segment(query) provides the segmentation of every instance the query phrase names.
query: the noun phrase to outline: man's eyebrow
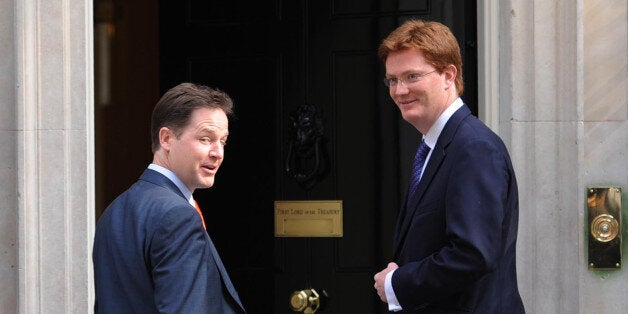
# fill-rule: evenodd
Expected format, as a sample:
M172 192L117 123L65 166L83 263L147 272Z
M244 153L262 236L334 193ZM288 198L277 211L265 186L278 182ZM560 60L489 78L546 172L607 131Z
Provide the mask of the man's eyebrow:
M399 75L401 76L405 76L405 75L421 73L425 72L425 71L418 69L411 69L400 73ZM386 77L395 77L392 74L386 73Z
M219 133L217 129L216 128L208 127L203 127L198 130L198 133L205 134L217 134ZM229 131L228 130L224 133L223 137L227 137L229 135Z

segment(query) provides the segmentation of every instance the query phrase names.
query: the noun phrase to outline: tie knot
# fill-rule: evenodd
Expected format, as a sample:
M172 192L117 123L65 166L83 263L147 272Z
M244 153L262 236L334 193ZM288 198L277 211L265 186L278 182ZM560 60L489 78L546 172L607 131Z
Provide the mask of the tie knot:
M426 144L424 140L422 140L417 151L417 158L420 159L425 159L430 150L430 147Z

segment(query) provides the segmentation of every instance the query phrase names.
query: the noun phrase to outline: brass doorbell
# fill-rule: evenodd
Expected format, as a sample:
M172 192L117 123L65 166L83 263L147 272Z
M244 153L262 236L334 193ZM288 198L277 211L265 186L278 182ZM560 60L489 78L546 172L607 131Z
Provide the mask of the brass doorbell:
M590 269L616 269L621 267L621 248L622 244L621 215L621 189L617 187L610 187L606 188L587 188L588 228L589 233L588 240L588 264Z

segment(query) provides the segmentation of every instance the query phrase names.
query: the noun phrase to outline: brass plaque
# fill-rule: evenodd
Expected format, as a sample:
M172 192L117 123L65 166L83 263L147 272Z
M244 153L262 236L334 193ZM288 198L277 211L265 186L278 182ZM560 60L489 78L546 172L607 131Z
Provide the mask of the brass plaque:
M610 187L608 188L587 188L587 199L588 229L589 233L588 240L588 264L590 269L616 269L621 267L621 248L622 244L621 219L621 189L616 187Z
M275 201L275 237L343 237L343 209L341 200L324 200L322 201Z

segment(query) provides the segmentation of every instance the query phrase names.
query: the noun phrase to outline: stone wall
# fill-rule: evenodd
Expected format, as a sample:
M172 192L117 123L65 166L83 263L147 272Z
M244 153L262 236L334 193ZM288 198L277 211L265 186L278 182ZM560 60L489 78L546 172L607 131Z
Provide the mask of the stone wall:
M628 109L626 97L627 77L626 59L627 51L626 1L620 0L540 1L504 1L500 10L500 133L509 143L519 181L520 199L520 225L518 251L519 285L528 313L618 313L628 305L624 292L628 286L628 275L625 269L606 271L590 271L587 265L587 238L585 190L589 186L618 186L623 188L625 217L628 182ZM624 253L628 231L624 222Z
M89 313L92 307L93 295L90 254L94 225L94 202L93 109L92 4L91 0L41 1L1 1L0 36L2 47L0 92L0 156L2 160L0 171L0 290L0 308L3 313Z

